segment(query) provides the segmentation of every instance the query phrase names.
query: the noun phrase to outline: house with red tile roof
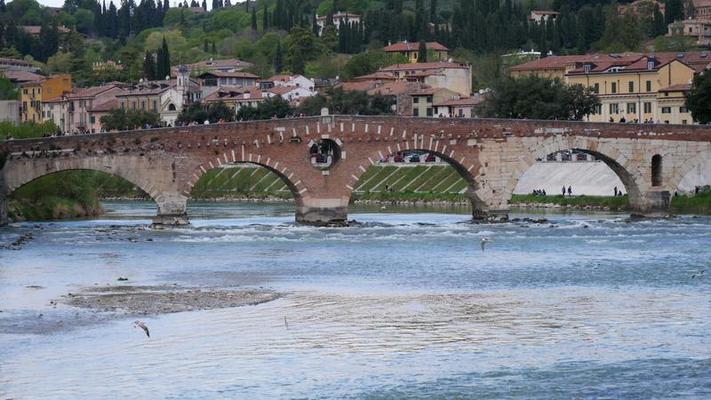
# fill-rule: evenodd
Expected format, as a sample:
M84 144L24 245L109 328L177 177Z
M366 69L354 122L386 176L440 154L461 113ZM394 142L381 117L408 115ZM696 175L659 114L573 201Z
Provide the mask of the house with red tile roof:
M417 63L419 54L419 42L410 42L405 41L386 45L383 49L386 53L394 53L406 56L410 63ZM437 42L427 42L426 47L428 54L428 61L447 61L449 58L449 49L445 46Z

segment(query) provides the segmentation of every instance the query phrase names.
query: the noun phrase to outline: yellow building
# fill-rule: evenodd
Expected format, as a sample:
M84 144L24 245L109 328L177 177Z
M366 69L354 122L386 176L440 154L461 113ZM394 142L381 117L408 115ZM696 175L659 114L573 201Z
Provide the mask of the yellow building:
M437 105L446 102L446 101L460 98L459 93L453 91L445 88L429 88L420 90L411 94L412 102L412 116L417 117L436 117Z
M679 124L691 124L693 121L691 114L686 107L686 102L685 95L691 88L691 84L677 84L661 89L657 97L657 101L659 113L659 121L664 123Z
M55 99L72 90L72 82L71 75L66 74L54 75L40 81L36 82L27 83L21 86L21 105L20 114L22 122L43 122L44 120L42 103L51 100Z
M417 63L419 54L419 42L398 42L384 47L383 50L387 53L394 53L401 54L407 57L410 63ZM437 42L426 42L426 48L429 56L428 62L438 62L436 61L444 62L449 59L449 49L443 45Z
M679 112L679 101L683 106L683 92L679 95L679 85L688 85L692 80L696 70L676 57L660 57L644 56L631 63L612 62L592 63L584 63L581 67L566 73L565 79L568 84L580 84L593 89L598 95L601 105L596 112L588 117L589 122L647 122L692 123L687 111ZM674 107L678 114L673 119L669 107Z

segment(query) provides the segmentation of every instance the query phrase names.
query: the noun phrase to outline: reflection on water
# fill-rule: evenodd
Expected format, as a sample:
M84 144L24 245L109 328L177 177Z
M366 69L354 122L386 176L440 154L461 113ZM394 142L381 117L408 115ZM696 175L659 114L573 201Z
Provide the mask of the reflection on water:
M622 214L550 215L547 224L515 223L478 226L467 222L467 210L443 213L431 209L417 214L360 209L350 216L362 224L347 228L317 228L294 225L292 205L202 203L191 206L193 228L154 232L144 227L154 212L147 203L111 203L111 215L102 220L16 225L0 230L0 240L5 243L31 229L35 238L18 251L0 250L0 398L333 398L703 398L711 396L711 276L690 278L708 265L711 251L711 218L686 218L628 223ZM255 306L145 317L152 334L150 340L131 327L132 319L49 303L54 299L85 286L114 285L120 275L136 285L173 284L210 287L265 286L287 293L282 299ZM493 241L484 253L477 242L485 235Z

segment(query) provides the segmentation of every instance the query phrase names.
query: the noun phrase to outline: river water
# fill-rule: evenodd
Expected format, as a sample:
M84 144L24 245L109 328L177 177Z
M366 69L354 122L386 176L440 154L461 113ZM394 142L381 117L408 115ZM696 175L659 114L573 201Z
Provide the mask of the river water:
M549 223L470 224L465 211L356 210L350 216L363 224L347 228L319 228L294 225L290 205L236 204L191 204L192 228L154 232L144 228L155 211L149 203L109 203L110 215L100 220L16 224L0 230L0 242L8 243L30 230L34 237L20 250L0 250L0 399L113 399L117 398L194 399L312 398L316 399L591 398L711 398L711 218L682 217L670 220L630 222L618 214L548 214ZM87 286L114 284L120 275L134 285L172 284L207 287L265 287L286 293L282 298L261 305L143 317L152 332L149 340L131 325L134 319L62 305L54 307L48 302ZM482 236L492 240L484 252L479 248ZM707 268L703 277L691 276Z

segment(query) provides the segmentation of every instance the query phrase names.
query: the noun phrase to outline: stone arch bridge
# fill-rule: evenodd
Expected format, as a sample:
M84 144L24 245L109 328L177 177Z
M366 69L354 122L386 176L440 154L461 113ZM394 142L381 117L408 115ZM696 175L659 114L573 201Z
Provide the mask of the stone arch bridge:
M484 218L507 213L508 204L518 180L531 165L557 151L575 149L594 155L609 165L625 185L633 212L643 215L667 211L671 194L685 175L711 156L711 128L703 126L650 125L491 119L432 119L379 116L334 116L326 116L133 131L76 136L8 141L0 145L4 160L0 174L0 222L7 222L6 197L19 187L44 175L66 170L97 170L120 176L144 190L158 205L158 214L154 220L157 225L178 225L188 223L186 206L192 187L205 171L232 163L255 163L278 174L287 184L295 197L297 222L314 224L337 224L345 222L352 191L362 173L386 155L406 150L421 150L433 153L452 164L469 184L466 194L472 201L474 218ZM327 141L338 146L340 159L328 168L314 167L310 153L314 143Z

